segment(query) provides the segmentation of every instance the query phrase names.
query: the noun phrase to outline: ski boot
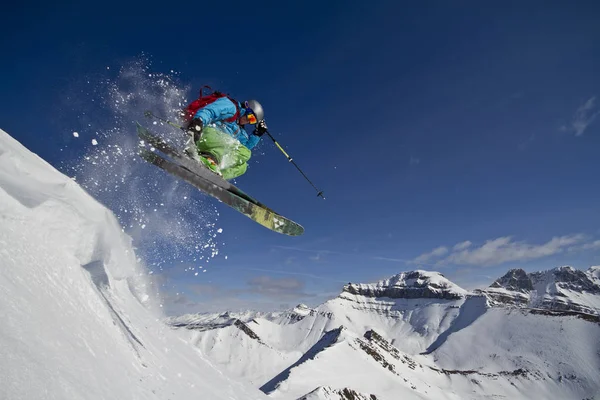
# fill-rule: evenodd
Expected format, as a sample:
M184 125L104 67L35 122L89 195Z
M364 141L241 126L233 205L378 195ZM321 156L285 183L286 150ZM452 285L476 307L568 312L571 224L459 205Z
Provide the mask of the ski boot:
M209 169L213 172L220 176L222 176L222 174L219 167L217 163L214 159L212 155L206 153L202 153L202 155L198 155L199 159L200 163L201 162Z

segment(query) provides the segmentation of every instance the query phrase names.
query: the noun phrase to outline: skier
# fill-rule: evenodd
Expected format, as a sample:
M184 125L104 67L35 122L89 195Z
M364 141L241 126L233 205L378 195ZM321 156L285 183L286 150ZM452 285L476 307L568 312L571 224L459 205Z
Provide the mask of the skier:
M262 135L267 132L267 126L264 120L264 112L260 103L255 100L249 100L241 103L220 92L214 92L209 95L203 95L201 89L200 98L190 104L184 112L184 118L189 120L186 129L192 140L186 149L186 153L196 160L201 162L214 172L228 180L238 177L245 173L247 169L247 162L251 156L251 149L257 145ZM244 127L249 124L255 126L253 131L250 135Z

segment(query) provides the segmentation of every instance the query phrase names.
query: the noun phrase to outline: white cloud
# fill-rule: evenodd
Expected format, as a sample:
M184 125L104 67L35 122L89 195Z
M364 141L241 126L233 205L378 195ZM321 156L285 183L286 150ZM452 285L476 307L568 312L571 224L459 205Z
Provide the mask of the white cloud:
M562 129L564 131L568 131L572 132L577 136L582 135L600 113L600 109L595 106L595 101L596 97L594 96L589 99L577 109L574 116L570 126L563 126Z
M575 252L589 250L595 250L600 249L600 240L595 240L597 241L590 242L579 246L575 246L568 248L569 252Z
M448 253L448 248L444 246L441 246L437 248L428 253L423 254L417 257L412 261L415 263L425 263L434 258L437 258L442 256Z
M472 245L472 242L467 240L468 241L461 242L457 244L453 247L453 251L457 251L464 250L468 248Z
M586 240L586 236L582 234L555 237L543 244L532 244L514 241L511 236L501 237L487 241L482 245L473 247L471 242L467 241L456 244L449 255L443 258L448 252L447 247L439 247L428 253L422 254L412 261L416 263L437 259L437 265L449 264L462 265L489 266L502 264L507 262L526 261L545 257L560 253L566 250L570 251L600 248L600 240L588 243L581 243Z
M583 250L598 249L600 249L600 240L596 240L596 241L589 243L584 244L582 247Z

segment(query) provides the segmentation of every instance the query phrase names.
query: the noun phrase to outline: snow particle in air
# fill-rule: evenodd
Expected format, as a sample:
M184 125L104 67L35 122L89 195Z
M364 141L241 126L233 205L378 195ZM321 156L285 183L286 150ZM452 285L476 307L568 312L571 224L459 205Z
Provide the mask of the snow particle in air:
M76 138L80 137L79 136L79 133L77 132L73 132L73 136Z
M97 144L98 146L98 143L96 139L93 139L92 141L92 145L96 146Z

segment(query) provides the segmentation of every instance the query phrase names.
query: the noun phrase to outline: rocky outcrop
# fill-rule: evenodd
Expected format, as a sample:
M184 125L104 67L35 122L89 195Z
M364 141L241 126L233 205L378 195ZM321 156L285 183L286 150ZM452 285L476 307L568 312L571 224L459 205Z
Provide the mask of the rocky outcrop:
M477 290L476 293L480 293L486 295L494 303L518 306L527 306L530 301L530 293L533 289L533 285L529 276L523 269L511 269L503 276L492 283L488 289L482 290Z
M242 321L238 319L236 319L233 325L239 329L251 338L257 341L262 344L264 344L260 338L247 324Z
M413 370L418 366L421 367L418 363L408 356L400 351L374 330L369 330L364 335L365 341L358 339L357 341L361 349L372 357L384 367L392 372L396 373L394 366L386 361L384 355L388 355L406 365Z
M511 269L503 276L490 285L491 288L503 288L508 290L520 292L524 293L533 290L533 286L531 280L527 274L523 269Z
M298 400L378 400L378 397L372 394L362 394L348 388L340 389L334 389L330 387L324 387L320 386L311 392L297 399Z
M288 311L284 311L281 315L281 319L287 319L288 322L293 323L300 321L306 317L312 315L314 315L318 312L304 304L299 304L292 309Z

